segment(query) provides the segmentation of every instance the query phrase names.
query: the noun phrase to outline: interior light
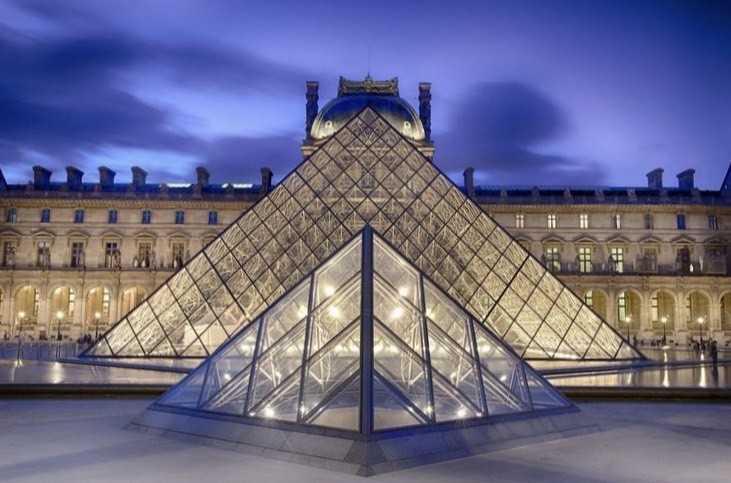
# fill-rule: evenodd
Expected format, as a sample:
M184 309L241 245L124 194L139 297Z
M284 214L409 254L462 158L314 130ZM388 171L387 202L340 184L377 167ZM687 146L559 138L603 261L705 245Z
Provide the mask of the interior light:
M467 413L466 409L462 407L463 408L458 409L457 414L456 412L457 417L461 419L465 417L466 417Z
M333 287L330 285L325 285L323 288L323 290L325 294L326 297L332 296L334 293L335 292L334 287Z
M505 382L507 379L507 375L504 374L500 376L500 380L501 382Z
M397 307L392 311L392 315L391 313L393 319L397 319L403 316L404 311L403 310L401 307Z
M297 312L300 319L306 316L307 314L307 308L303 306L299 306Z
M268 418L271 418L275 416L275 412L273 408L269 407L266 407L264 410L264 416Z
M231 379L231 375L229 373L225 373L223 376L223 377L226 381L230 381Z
M332 306L329 310L329 312L331 316L336 318L340 316L340 311L338 307L334 306Z
M374 353L378 354L379 353L383 350L383 344L379 342L380 343L375 344L374 349Z
M432 405L427 405L425 411L426 414L431 414L433 410L431 406Z
M408 294L408 287L407 287L404 286L399 288L399 295L403 297L406 297Z

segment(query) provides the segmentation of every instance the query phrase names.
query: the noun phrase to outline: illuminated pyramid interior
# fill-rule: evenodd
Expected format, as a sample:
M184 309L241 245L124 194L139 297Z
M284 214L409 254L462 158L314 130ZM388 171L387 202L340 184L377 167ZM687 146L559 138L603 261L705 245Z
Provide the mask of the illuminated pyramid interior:
M196 435L202 439L230 441L245 448L264 448L275 456L365 475L482 451L491 446L522 438L555 437L561 433L594 430L593 424L470 314L366 225L364 230L290 290L152 406L135 424L145 427Z
M309 146L311 153L295 170L136 308L126 315L83 355L87 357L128 358L132 357L203 358L248 325L282 295L347 242L367 224L470 314L504 341L522 358L542 360L609 360L638 359L644 357L566 287L432 164L416 143L365 100L362 109L330 135ZM376 95L383 105L389 96Z

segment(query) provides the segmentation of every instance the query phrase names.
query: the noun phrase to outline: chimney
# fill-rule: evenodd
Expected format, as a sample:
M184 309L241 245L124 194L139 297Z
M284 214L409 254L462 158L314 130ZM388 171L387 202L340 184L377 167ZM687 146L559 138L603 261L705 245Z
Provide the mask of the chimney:
M425 141L430 142L431 128L431 104L430 104L432 96L430 91L431 87L431 83L423 82L419 84L419 116L425 132Z
M145 185L146 181L147 172L141 168L136 166L131 167L132 175L132 185L136 186Z
M267 167L263 167L261 170L261 184L260 193L264 194L268 193L271 187L271 183L273 174L271 170Z
M474 168L468 167L463 174L464 178L464 182L466 194L468 198L474 198L475 191L474 190Z
M101 166L97 169L99 169L99 184L103 187L111 187L114 183L114 179L116 175L116 172L105 166Z
M48 188L50 184L50 179L52 172L49 170L37 165L33 167L34 175L34 188L37 189Z
M663 188L662 177L664 170L661 168L657 168L647 174L648 182L648 189L656 189L658 190Z
M318 113L318 103L319 97L318 95L319 83L315 81L309 81L305 84L307 85L306 98L306 139L311 139L311 130L315 119Z
M677 175L679 188L682 189L690 190L694 188L694 177L695 169L687 169Z
M202 186L200 187L207 186L209 183L209 179L210 175L209 171L206 168L202 167L197 167L196 169L197 181L198 185Z
M84 172L72 166L66 166L67 176L67 184L69 189L74 190L78 190L82 183L82 179Z

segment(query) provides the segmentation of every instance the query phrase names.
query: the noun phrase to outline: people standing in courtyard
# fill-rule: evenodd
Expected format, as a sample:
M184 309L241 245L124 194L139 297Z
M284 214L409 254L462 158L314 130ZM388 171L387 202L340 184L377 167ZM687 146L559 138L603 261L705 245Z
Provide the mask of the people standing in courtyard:
M718 361L718 350L717 343L714 339L710 344L710 349L709 349L712 360L714 366L716 366Z

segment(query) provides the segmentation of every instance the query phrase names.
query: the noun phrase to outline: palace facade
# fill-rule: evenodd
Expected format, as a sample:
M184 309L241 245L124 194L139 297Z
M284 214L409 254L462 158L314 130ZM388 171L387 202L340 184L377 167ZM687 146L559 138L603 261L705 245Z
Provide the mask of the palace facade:
M142 301L190 258L271 189L272 171L263 167L261 182L212 184L207 169L197 168L195 183L147 183L145 170L133 166L131 183L115 183L115 171L100 166L98 180L85 181L83 171L67 166L65 181L52 180L51 171L35 165L32 180L26 184L9 184L0 173L0 336L11 338L21 333L44 339L74 339L85 333L96 337ZM474 186L471 168L466 169L462 189L601 316L623 334L645 340L684 343L691 337L731 339L731 171L717 191L695 188L692 168L677 175L677 186L665 186L662 168L648 173L646 187L567 187ZM307 93L307 141L303 147L305 157L317 146L319 132L325 137L338 129L333 123L316 126L317 84L310 82ZM420 84L420 118L403 129L430 131L429 84ZM420 150L430 159L433 146L426 144Z

